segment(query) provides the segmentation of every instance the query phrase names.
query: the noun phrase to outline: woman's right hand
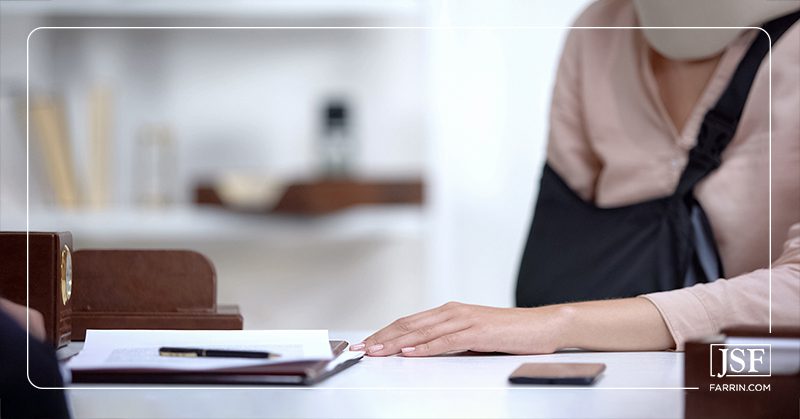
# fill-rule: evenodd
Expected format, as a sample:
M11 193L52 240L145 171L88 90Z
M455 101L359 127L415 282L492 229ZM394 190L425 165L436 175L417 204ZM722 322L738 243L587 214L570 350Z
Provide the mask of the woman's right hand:
M556 306L533 308L500 308L451 302L439 307L399 319L365 339L363 342L351 346L351 350L365 350L368 356L386 356L398 354L408 357L421 357L438 355L456 351L499 352L514 354L539 354L550 353L561 348L559 331L565 327L564 307Z
M3 298L0 298L0 308L7 313L24 329L26 328L27 320L27 307L22 305L17 304ZM30 309L30 327L29 331L30 335L40 340L45 340L45 332L44 319L41 313L34 309Z

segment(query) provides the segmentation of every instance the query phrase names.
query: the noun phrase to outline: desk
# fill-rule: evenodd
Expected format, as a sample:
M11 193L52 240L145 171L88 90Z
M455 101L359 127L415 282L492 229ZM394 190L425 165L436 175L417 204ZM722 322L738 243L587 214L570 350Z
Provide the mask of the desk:
M204 417L303 417L345 417L350 418L409 417L681 417L683 410L684 391L678 388L683 385L683 354L671 352L592 353L585 352L568 352L550 355L530 356L502 356L494 355L442 357L409 359L400 357L369 358L312 388L244 388L209 389L198 386L188 389L155 390L141 389L70 389L68 394L75 417ZM507 376L522 362L604 362L608 369L593 387L513 386L507 383ZM332 333L331 338L356 342L368 333Z

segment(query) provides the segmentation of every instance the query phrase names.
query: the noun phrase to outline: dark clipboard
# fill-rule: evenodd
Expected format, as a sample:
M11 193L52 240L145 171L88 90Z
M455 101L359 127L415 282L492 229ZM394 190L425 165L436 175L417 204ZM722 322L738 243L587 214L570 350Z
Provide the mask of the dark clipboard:
M163 370L80 370L72 371L72 382L78 384L100 383L109 384L174 384L197 385L275 385L306 386L315 384L359 362L361 357L340 363L334 368L328 368L331 361L311 361L276 364L258 367L207 371L178 372ZM334 340L329 342L335 359L348 348L348 341Z

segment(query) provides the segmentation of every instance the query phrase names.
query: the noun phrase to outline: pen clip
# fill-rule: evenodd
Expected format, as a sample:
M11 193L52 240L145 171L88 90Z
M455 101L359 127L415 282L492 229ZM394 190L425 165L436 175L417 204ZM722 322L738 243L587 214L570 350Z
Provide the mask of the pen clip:
M179 350L163 348L159 349L159 356L177 357L181 357L194 358L202 356L202 354L198 353L198 350L189 349L185 350Z

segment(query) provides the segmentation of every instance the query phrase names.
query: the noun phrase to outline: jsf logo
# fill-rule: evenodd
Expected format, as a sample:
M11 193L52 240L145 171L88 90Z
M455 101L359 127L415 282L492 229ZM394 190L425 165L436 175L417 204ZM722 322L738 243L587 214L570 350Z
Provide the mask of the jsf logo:
M771 376L771 344L710 344L710 376L717 378L742 376L745 377L767 377Z

